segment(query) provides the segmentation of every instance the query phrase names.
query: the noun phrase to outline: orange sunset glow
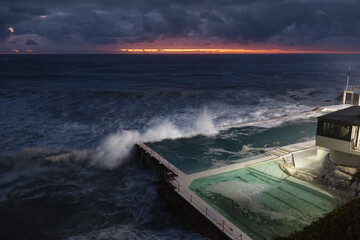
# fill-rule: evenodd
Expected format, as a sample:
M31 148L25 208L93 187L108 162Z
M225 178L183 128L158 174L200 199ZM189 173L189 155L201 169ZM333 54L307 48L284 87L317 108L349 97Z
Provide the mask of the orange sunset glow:
M326 53L331 54L340 53L345 54L350 53L354 53L354 50L350 52L346 51L327 51L305 50L294 50L272 49L190 49L185 48L183 49L156 49L152 48L146 49L148 48L140 49L141 48L135 49L116 49L115 52L122 54L294 54L301 53L305 54L306 53ZM355 52L356 54L360 52Z
M5 9L2 30L0 34L0 54L143 54L360 54L360 15L360 0L334 1L315 0L311 1L280 1L273 2L264 0L220 1L183 1L179 0L163 1L148 1L144 0L128 1L114 1L92 0L90 5L84 1L44 1L27 0L18 2L9 1L9 6L1 6ZM19 52L11 50L19 48ZM25 50L31 48L33 52Z

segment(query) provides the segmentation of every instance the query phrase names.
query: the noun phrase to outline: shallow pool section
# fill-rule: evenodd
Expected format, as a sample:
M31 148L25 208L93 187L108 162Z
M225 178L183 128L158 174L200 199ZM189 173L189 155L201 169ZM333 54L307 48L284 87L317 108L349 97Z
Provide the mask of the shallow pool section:
M160 142L150 143L145 143L150 147L185 173L191 173L203 171L256 158L263 157L271 147L278 147L300 142L311 140L314 138L316 127L316 119L308 119L306 120L294 121L282 124L281 126L271 128L267 128L252 126L231 129L220 131L216 136L197 136L189 138L184 138L173 140L164 140Z
M282 172L276 161L270 161L223 173L193 180L189 187L195 193L253 239L269 239L274 236L286 236L295 231L301 229L305 226L333 209L342 202L337 200L304 185L293 182L290 177Z

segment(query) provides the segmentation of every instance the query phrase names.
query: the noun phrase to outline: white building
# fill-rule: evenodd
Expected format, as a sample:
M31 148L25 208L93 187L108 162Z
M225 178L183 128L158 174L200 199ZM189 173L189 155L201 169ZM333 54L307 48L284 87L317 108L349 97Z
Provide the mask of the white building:
M348 108L331 113L318 117L318 121L316 139L316 145L330 149L330 160L334 163L347 166L360 167L360 138L359 134L360 120L360 106L353 106Z

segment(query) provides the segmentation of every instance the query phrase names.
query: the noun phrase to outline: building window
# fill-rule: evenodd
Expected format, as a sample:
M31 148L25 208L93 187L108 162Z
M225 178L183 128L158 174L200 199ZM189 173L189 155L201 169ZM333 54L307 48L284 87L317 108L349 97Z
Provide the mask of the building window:
M351 137L351 126L349 125L345 125L337 123L333 123L319 120L318 122L317 131L317 135L333 138L346 141L350 141Z

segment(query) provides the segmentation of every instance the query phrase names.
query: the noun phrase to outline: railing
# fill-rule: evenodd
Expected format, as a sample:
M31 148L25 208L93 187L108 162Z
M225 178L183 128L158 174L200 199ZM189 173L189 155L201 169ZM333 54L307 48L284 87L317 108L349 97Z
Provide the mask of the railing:
M340 105L342 103L336 100L328 100L326 101L325 102L325 107L327 107L336 105ZM324 107L324 105L320 105L322 106L318 106L320 107Z
M172 182L173 186L177 188L176 189L184 198L186 200L193 206L202 214L209 220L213 223L227 235L232 239L237 240L242 240L242 232L238 232L237 230L232 228L228 223L228 220L221 216L218 215L220 215L217 211L212 209L205 205L197 198L199 198L195 193L194 195L190 193L190 191L187 187L183 188L180 183L175 178Z
M360 92L360 85L355 85L353 86L349 86L345 87L345 91L347 91Z
M193 206L202 214L213 223L226 234L226 235L235 240L242 240L242 232L237 231L237 229L233 229L228 223L228 220L221 216L217 211L212 209L208 205L201 202L202 200L195 194L191 194L191 190L186 186L184 188L176 178L169 182L175 187L177 192L184 197L184 199L190 203ZM143 149L162 164L177 175L181 172L178 168L173 165L168 161L145 144L139 141L138 140L137 145Z
M139 146L145 150L147 152L153 157L159 161L159 162L165 166L171 171L175 173L177 176L179 173L179 169L173 165L168 161L160 155L154 151L149 147L143 143L139 141L137 143L138 147Z

